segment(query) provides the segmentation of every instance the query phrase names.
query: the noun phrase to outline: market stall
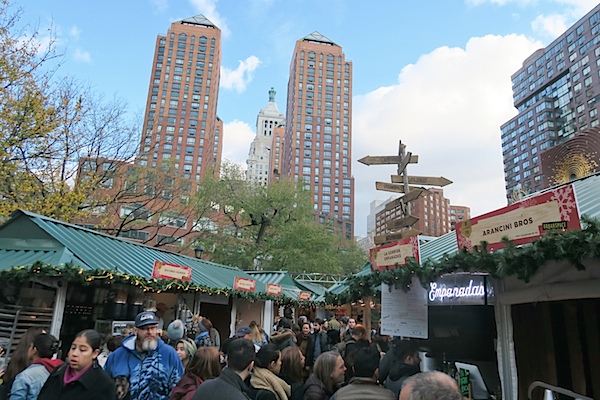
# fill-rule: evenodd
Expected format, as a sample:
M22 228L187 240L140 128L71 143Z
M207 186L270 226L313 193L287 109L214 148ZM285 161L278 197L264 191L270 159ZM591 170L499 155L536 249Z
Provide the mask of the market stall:
M87 328L97 328L106 333L115 333L115 329L126 329L127 325L146 304L162 305L161 316L165 327L174 318L188 319L191 314L205 313L204 316L215 320L215 325L223 337L228 337L231 328L232 299L242 299L260 304L269 299L261 282L256 282L254 293L237 289L233 285L237 278L253 280L247 273L236 268L189 257L118 238L24 211L16 211L7 222L0 227L0 272L2 293L13 293L1 299L3 304L38 306L52 309L52 317L48 327L50 332L62 340L63 346L68 345L76 331ZM37 290L36 297L28 302L26 294Z

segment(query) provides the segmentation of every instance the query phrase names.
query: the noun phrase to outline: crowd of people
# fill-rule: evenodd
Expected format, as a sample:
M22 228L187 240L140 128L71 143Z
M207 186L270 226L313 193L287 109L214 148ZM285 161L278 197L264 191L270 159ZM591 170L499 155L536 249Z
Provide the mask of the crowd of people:
M348 317L310 320L303 316L294 321L286 316L278 319L270 336L255 322L237 329L234 335L222 342L219 333L207 318L196 318L189 333L182 321L176 320L170 323L162 336L159 327L159 319L153 311L143 311L136 316L134 330L126 337L109 339L103 349L99 333L93 330L85 330L77 334L68 352L66 363L56 357L58 340L41 329L31 329L23 335L4 374L0 392L0 399L19 400L49 399L188 400L235 399L268 400L389 399L412 400L462 400L455 381L447 375L439 372L420 372L418 348L414 342L391 338L380 334L379 330L369 332L353 318Z

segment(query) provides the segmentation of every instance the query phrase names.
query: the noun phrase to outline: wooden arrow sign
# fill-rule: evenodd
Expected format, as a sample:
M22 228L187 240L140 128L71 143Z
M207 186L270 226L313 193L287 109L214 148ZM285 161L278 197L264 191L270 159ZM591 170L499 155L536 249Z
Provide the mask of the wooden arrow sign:
M427 196L431 194L427 189L423 188L414 188L411 190L402 197L402 199L405 204L413 201L422 196Z
M391 192L400 193L404 193L404 188L403 184L389 183L376 181L376 189Z
M393 156L367 156L360 159L357 161L369 166L372 165L396 164L400 164L402 161L402 157L397 155ZM418 155L411 155L410 158L409 163L415 164L418 163Z
M404 193L404 184L392 183L382 182L376 181L376 189L386 191L398 193ZM416 190L424 191L424 195L428 195L432 193L426 190L428 189L422 187L416 186L409 186L409 193ZM413 200L408 200L404 202L406 203Z
M374 244L382 244L395 241L402 240L402 239L422 234L422 231L414 229L410 229L408 230L402 231L395 233L383 235L379 235L374 237Z
M423 188L415 188L403 196L389 202L385 206L385 211L389 211L395 208L400 207L402 203L406 204L413 201L417 199L421 196L426 196L432 193Z
M402 228L411 226L416 223L419 219L417 217L409 215L409 216L402 218L396 220L388 221L386 225L387 229L391 230L400 229Z
M408 176L408 183L418 185L425 185L438 186L442 187L452 183L454 183L448 179L444 177L437 177L415 176ZM391 175L391 179L392 183L403 183L403 179L402 175Z
M396 208L401 206L404 202L403 201L403 197L401 197L387 203L385 206L385 211L389 211Z

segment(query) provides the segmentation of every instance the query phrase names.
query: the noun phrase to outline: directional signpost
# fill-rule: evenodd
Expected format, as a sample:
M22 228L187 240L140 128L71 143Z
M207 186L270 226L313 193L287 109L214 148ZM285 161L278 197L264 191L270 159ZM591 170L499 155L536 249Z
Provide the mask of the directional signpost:
M398 193L403 193L404 195L386 204L384 212L388 215L400 216L399 219L386 221L386 230L393 232L375 237L375 244L383 244L405 239L409 237L419 235L421 231L414 229L408 229L418 221L417 217L410 215L410 204L421 196L427 196L431 194L425 187L412 185L419 185L436 186L443 187L453 182L444 177L412 176L408 175L407 170L408 164L418 164L419 156L406 151L406 146L399 141L399 146L398 155L382 156L366 156L357 161L369 166L376 165L397 164L397 174L391 176L391 182L376 182L376 189L389 192Z

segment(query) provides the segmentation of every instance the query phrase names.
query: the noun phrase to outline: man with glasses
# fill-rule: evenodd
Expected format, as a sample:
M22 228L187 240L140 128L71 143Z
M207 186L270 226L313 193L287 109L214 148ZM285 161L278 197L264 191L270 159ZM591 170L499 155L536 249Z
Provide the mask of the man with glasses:
M182 364L176 351L170 346L164 343L158 334L158 319L152 311L143 311L136 316L134 333L123 339L122 345L109 356L104 367L106 371L116 382L118 400L168 400L172 389L184 373Z

